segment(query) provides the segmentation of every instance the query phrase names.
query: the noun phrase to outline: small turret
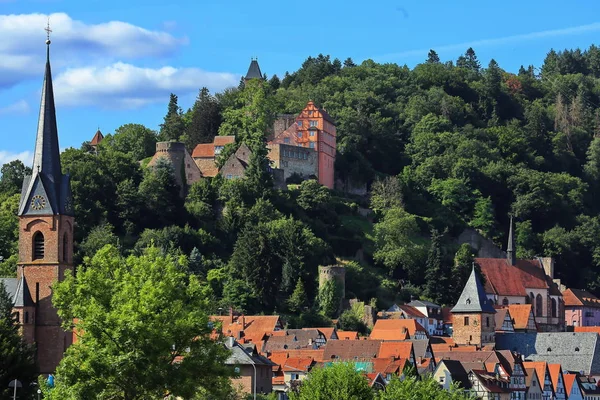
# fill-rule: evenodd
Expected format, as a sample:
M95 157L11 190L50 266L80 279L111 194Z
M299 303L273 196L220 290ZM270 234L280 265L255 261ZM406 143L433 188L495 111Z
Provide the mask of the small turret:
M513 266L516 265L516 247L514 234L513 217L511 216L510 220L509 237L508 235L507 253L506 251L507 256L507 260L508 264Z

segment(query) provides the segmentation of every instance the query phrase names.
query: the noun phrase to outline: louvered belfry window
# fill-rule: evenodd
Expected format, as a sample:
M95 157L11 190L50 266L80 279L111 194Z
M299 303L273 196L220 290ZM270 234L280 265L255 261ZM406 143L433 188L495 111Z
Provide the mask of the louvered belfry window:
M41 232L37 232L34 236L34 255L33 259L36 260L45 258L44 257L45 247L44 238L43 234Z

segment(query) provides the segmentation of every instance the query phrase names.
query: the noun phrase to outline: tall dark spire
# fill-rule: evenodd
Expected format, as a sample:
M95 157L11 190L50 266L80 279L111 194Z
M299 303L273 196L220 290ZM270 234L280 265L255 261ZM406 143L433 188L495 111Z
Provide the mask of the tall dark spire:
M510 225L508 238L507 251L506 250L507 256L507 261L509 265L516 265L516 247L514 233L513 218L511 215L510 220Z
M250 65L247 73L244 79L247 81L247 80L254 79L262 79L263 77L257 59L253 58Z
M47 49L44 81L43 82L35 147L32 170L32 175L24 180L19 209L19 215L32 214L65 214L72 215L70 181L68 176L62 174L60 157L54 96L50 60L50 40L49 35L51 31L48 25L46 29L48 36L46 41Z
M35 172L43 172L54 177L61 177L60 157L54 97L50 60L50 39L46 40L47 48L47 56L45 70L45 75L42 90L39 116L34 157L32 170Z
M484 287L477 275L474 264L472 270L472 271L468 280L464 287L460 297L456 304L451 311L453 313L494 313L496 312L492 305L488 302Z

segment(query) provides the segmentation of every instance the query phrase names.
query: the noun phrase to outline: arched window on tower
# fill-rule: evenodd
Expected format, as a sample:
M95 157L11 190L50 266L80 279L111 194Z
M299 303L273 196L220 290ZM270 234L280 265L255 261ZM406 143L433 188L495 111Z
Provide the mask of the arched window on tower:
M44 238L43 234L39 231L34 234L33 243L33 259L36 260L42 259L44 258L45 248Z
M532 310L534 313L535 315L535 297L533 293L534 292L530 292L530 302L532 305Z
M508 306L509 304L509 300L505 297L502 301L502 305L504 306Z
M69 258L68 236L66 232L65 232L63 236L62 250L63 252L63 262L69 262Z
M551 313L552 317L557 317L557 303L556 299L552 298L551 301Z
M543 300L541 295L539 294L537 294L536 299L536 304L535 309L536 307L535 313L536 311L536 317L542 317L543 315Z

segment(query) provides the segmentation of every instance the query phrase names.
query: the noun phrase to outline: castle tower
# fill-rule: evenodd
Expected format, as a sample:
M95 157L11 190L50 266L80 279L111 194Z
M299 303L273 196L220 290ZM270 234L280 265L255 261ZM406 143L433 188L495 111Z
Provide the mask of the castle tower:
M73 253L73 231L74 217L69 176L62 173L61 167L51 70L49 57L50 41L48 37L47 43L47 56L32 171L32 175L24 179L18 212L19 220L19 256L17 274L17 281L22 284L24 302L30 305L23 308L23 332L25 339L37 345L37 359L40 373L45 374L52 373L62 358L64 352L71 343L71 337L61 328L59 318L51 302L51 285L64 279L68 269L72 269Z
M338 265L331 265L329 266L319 266L319 288L322 288L327 281L334 280L341 289L342 297L345 298L345 267Z
M245 83L251 79L263 79L263 76L260 69L258 62L256 58L252 58L250 66L244 79Z
M480 281L473 266L471 274L457 303L451 311L452 315L453 340L458 345L476 345L481 346L495 342L495 319L494 315L496 312L492 305L488 302L483 286Z

